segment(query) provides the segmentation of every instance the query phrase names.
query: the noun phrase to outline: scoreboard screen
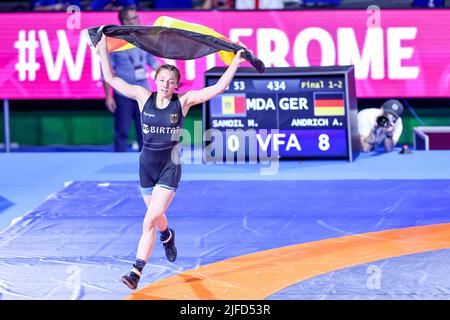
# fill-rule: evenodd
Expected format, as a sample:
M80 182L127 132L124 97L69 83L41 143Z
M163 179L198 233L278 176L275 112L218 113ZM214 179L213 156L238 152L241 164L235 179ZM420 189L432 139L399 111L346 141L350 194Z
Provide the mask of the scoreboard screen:
M224 93L211 99L203 105L203 122L206 139L204 147L219 152L228 157L232 155L248 158L258 158L263 153L271 155L275 154L280 158L344 158L350 161L354 158L354 146L357 133L356 124L357 109L354 85L353 66L343 67L333 67L287 68L267 68L263 75L249 68L240 68ZM226 69L222 68L213 68L205 73L205 85L210 86L215 84Z

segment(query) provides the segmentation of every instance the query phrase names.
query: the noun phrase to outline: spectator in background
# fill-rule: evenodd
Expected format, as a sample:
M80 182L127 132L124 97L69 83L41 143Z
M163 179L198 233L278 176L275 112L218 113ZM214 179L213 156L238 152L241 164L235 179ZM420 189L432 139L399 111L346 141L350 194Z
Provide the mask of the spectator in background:
M370 108L362 110L358 114L358 127L361 145L363 152L373 151L378 146L384 145L385 151L389 152L393 150L395 145L398 141L402 133L403 127L401 117L403 110L403 106L398 100L390 99L383 103L382 108Z
M235 8L239 10L244 10L263 9L284 9L284 0L235 0Z
M310 7L315 6L320 7L339 6L341 2L340 0L318 0L320 1L314 0L303 0L303 5L307 7Z
M299 9L303 3L303 0L285 0L284 3L284 9L289 9L287 10L294 9Z
M132 119L135 124L137 140L140 150L142 149L143 141L141 125L139 108L136 100L128 98L124 96L115 90L112 96L110 85L103 81L106 97L105 104L108 110L114 114L114 152L125 152L128 148L128 133ZM156 70L159 65L158 60L150 54L136 47L131 49L110 53L109 58L112 67L116 75L133 85L139 85L148 89L148 83L146 75L146 65L149 65L152 69ZM124 8L119 11L119 19L122 25L140 25L140 19L136 10L131 8Z
M69 6L74 5L75 5L81 8L79 0L33 0L32 5L32 9L35 11L66 11Z
M233 0L205 0L201 1L194 1L193 4L193 8L196 9L210 10L215 9L219 9L223 10L224 9L226 10L235 8L235 1Z
M93 0L89 8L93 11L102 11L104 10L111 11L109 10L116 11L120 10L124 8L134 9L138 9L139 7L139 0Z
M413 3L413 7L431 8L444 7L445 5L445 0L414 0Z
M193 0L153 0L153 5L155 9L192 9L193 7Z

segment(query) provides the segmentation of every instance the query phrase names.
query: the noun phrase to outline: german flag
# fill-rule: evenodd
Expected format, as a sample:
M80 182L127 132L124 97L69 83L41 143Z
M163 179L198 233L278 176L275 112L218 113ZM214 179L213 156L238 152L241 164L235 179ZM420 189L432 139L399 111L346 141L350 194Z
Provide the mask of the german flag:
M216 117L246 117L246 111L245 100L246 98L245 94L239 94L237 95L220 95L215 97L211 99L210 104L211 112L211 116Z
M344 116L345 114L344 98L343 93L314 93L314 116Z
M217 52L224 63L229 64L237 51L244 49L245 53L242 56L250 62L260 73L264 72L265 67L263 62L256 57L245 47L233 42L224 36L211 29L201 25L186 22L173 18L162 16L155 21L154 26L106 25L89 28L84 31L91 46L95 47L101 38L102 33L106 35L108 52L126 50L134 47L138 47L158 57L179 60L189 60L199 58Z

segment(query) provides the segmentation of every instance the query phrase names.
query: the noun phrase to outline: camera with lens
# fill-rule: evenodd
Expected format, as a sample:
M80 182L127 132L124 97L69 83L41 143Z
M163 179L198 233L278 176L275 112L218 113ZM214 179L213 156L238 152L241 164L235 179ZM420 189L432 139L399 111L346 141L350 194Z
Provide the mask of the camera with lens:
M378 117L376 121L378 126L384 128L388 127L389 125L389 120L386 116L382 115Z

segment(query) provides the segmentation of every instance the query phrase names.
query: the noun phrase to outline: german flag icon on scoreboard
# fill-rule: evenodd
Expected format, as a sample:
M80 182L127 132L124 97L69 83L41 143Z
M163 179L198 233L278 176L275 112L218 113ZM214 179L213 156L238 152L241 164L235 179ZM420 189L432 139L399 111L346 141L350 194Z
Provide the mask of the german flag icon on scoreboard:
M235 95L222 95L214 97L210 102L211 114L212 117L246 117L246 108L245 101L246 97L245 94L237 94Z
M344 116L345 114L344 98L343 93L314 93L314 116Z

